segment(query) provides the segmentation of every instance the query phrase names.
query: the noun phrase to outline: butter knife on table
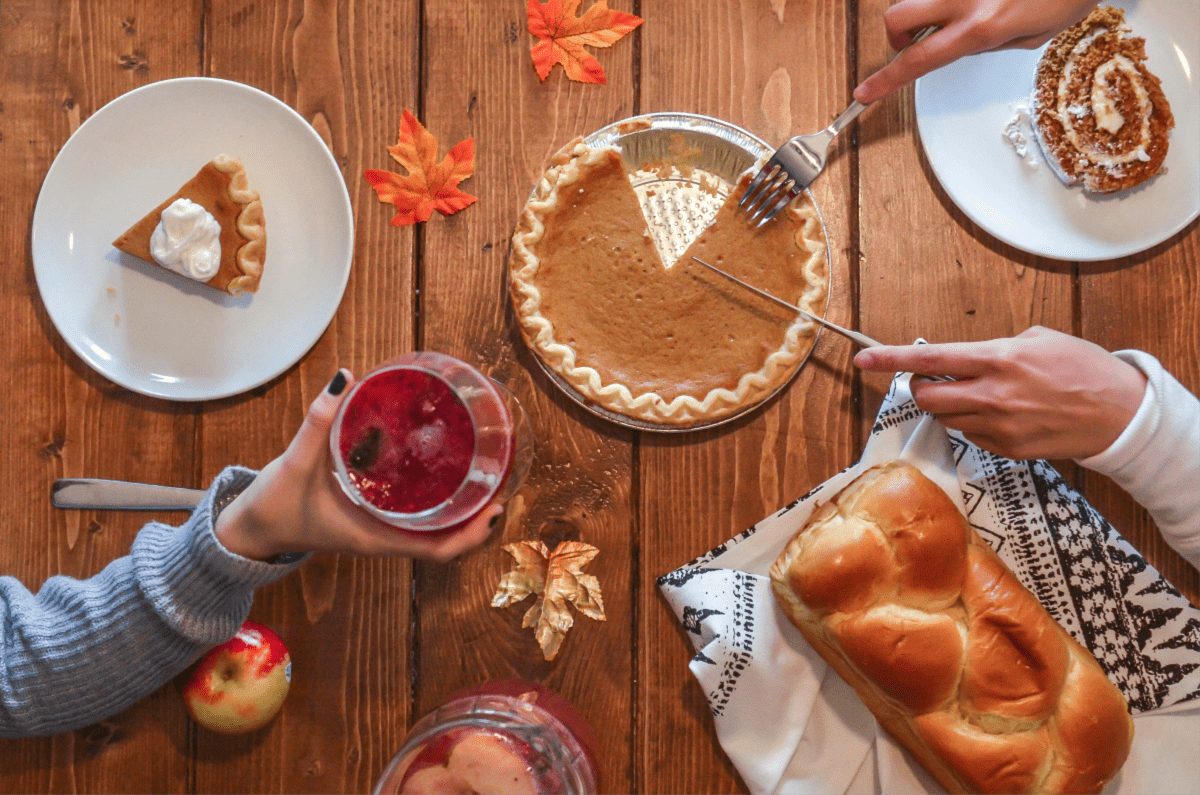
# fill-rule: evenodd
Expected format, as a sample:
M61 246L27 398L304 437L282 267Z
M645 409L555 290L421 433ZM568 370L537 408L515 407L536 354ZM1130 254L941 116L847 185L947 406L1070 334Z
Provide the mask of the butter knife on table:
M77 509L161 510L194 510L207 492L202 490L120 481L87 478L57 479L51 487L51 501L56 508Z

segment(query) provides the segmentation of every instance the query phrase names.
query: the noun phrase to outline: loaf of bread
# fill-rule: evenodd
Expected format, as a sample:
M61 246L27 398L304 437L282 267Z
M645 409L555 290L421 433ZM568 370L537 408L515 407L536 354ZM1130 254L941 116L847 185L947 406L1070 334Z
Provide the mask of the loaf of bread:
M868 470L812 515L771 568L774 591L787 615L830 666L852 686L877 719L951 793L1098 793L1123 764L1132 742L1133 725L1125 699L1086 650L1071 638L968 524L947 495L915 467L897 460Z

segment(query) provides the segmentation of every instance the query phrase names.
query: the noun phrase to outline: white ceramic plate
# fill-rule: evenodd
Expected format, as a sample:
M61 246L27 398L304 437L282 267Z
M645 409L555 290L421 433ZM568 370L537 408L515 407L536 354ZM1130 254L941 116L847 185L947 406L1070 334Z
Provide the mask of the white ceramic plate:
M959 61L917 80L915 98L918 128L928 161L948 195L973 221L999 239L1019 249L1047 257L1078 261L1105 260L1134 254L1158 244L1180 231L1200 213L1200 0L1154 1L1120 0L1111 4L1124 9L1133 35L1145 38L1149 69L1160 78L1175 119L1164 173L1135 189L1097 198L1062 184L1046 164L1035 141L1030 142L1038 162L1035 167L1019 157L1002 133L1017 104L1027 103L1032 91L1034 70L1042 51L1013 50L977 55Z
M238 83L208 78L185 78L154 83L123 95L95 112L63 146L43 182L32 222L32 256L37 285L52 322L73 350L94 369L121 386L143 394L179 401L214 399L244 392L279 375L303 356L327 328L341 300L350 271L353 248L352 210L343 177L330 152L309 124L290 107L264 92ZM267 229L267 257L259 292L234 297L193 282L114 249L112 241L191 178L207 162L222 152L243 159L251 186L262 195Z

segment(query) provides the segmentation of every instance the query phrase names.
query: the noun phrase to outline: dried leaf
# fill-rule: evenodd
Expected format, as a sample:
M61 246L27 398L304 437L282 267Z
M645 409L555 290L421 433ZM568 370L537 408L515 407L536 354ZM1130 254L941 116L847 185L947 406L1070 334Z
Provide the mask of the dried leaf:
M545 4L535 0L528 0L527 11L529 32L539 40L532 48L532 57L539 76L544 82L555 64L562 64L569 79L581 82L602 84L606 82L603 69L599 63L584 47L608 47L641 24L644 20L634 15L609 9L606 0L599 0L590 7L582 18L575 16L581 0L549 0Z
M532 595L539 597L525 615L522 624L523 628L536 627L535 636L546 660L554 659L567 632L574 623L567 603L573 603L580 612L596 620L605 620L599 582L595 576L582 573L582 568L598 554L598 549L590 545L571 541L560 543L551 553L541 540L520 542L503 547L517 560L517 567L505 574L492 601L494 607L505 607Z
M405 169L406 175L375 169L367 169L363 174L375 190L381 202L394 204L399 211L390 224L398 226L427 221L435 209L446 215L457 212L475 202L477 198L458 190L459 182L473 175L474 166L473 137L457 143L440 162L436 162L438 144L436 138L425 129L409 111L405 109L399 129L397 145L387 148L393 159Z
M550 552L541 540L535 541L523 541L502 547L516 558L517 567L504 575L492 600L492 607L504 607L520 601L531 595L540 595L544 589Z

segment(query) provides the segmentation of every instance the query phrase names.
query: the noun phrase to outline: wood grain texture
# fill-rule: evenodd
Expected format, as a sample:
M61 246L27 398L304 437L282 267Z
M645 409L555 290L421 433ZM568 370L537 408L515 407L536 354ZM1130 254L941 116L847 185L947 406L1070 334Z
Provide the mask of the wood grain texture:
M659 594L655 580L757 522L852 462L855 421L846 374L850 351L844 341L823 335L813 355L792 383L766 406L716 430L669 436L641 435L639 446L641 552L638 614L639 715L637 754L639 792L725 792L745 789L716 741L707 703L686 665L694 649ZM646 2L642 11L654 21L643 30L642 111L687 111L718 117L740 125L776 146L791 136L824 128L849 101L845 11L841 2L805 0L770 5L759 2ZM852 159L846 146L834 148L829 167L812 189L829 231L832 286L829 317L837 322L850 323L849 219Z
M308 407L341 365L359 374L412 346L413 230L390 227L391 209L380 205L361 175L364 168L393 166L385 148L395 142L398 119L416 87L418 49L362 46L378 37L416 42L419 16L417 2L362 2L342 6L322 0L272 3L210 2L206 22L206 72L257 87L291 104L317 130L341 166L351 197L356 232L355 264L340 308L330 327L303 360L284 375L247 395L209 404L200 433L204 483L231 462L260 467L284 449L302 421ZM240 792L252 781L260 790L283 792L359 792L369 790L403 737L408 722L409 686L410 563L403 560L372 560L322 554L295 575L257 593L251 617L277 629L293 651L293 688L279 718L259 732L233 740L197 730L195 740L195 788L207 792Z
M472 4L425 0L423 122L438 137L443 151L466 136L475 138L476 172L462 187L480 201L450 218L435 217L421 229L421 347L461 357L510 387L524 406L536 434L536 461L529 480L506 510L503 527L486 544L449 566L419 565L417 598L418 645L417 716L431 710L456 690L499 677L517 676L547 685L570 699L597 731L603 790L622 793L634 787L630 766L632 659L631 557L637 540L630 494L631 435L605 426L560 393L535 364L518 334L505 287L509 241L519 213L553 153L573 137L631 115L633 39L597 52L608 81L605 86L570 83L559 67L541 82L532 65L523 4ZM519 627L529 602L501 610L489 607L491 596L513 560L500 546L527 538L543 538L552 549L560 540L581 540L601 549L586 570L599 578L608 620L601 623L578 615L555 661L545 662L531 630ZM612 7L629 12L632 4L618 1Z
M277 721L251 735L226 739L195 727L171 685L99 724L51 738L0 741L0 792L368 792L413 723L456 691L495 677L518 676L549 685L579 706L600 737L601 792L736 792L746 790L716 739L706 700L687 666L693 647L660 596L655 579L748 527L857 459L889 379L857 377L847 341L825 333L794 382L765 406L717 430L673 436L632 433L587 413L549 381L520 339L506 294L505 274L512 226L551 154L571 138L637 113L680 110L726 118L773 144L824 127L848 103L853 86L890 56L881 23L885 0L614 0L612 7L642 15L646 24L610 48L593 50L608 75L605 86L573 83L557 67L543 83L533 70L524 3L447 0L5 0L0 7L0 308L6 320L0 359L13 387L0 397L0 486L9 526L0 569L35 589L55 573L86 578L126 551L147 514L54 511L46 498L54 477L94 476L204 487L228 463L260 467L284 450L312 401L340 365L360 375L398 353L426 347L464 358L511 388L526 408L538 443L533 471L488 542L448 565L317 555L299 573L258 592L251 616L282 633L295 659L292 693ZM150 81L204 74L250 84L290 104L315 128L342 168L353 206L356 258L342 304L325 334L296 367L245 395L191 406L144 398L110 384L69 351L44 309L33 274L30 228L39 188L60 146L102 104ZM916 134L910 91L874 106L833 145L829 167L811 190L829 229L832 277L829 317L888 342L976 340L1015 334L1036 323L1076 333L1107 347L1147 349L1193 391L1200 391L1200 233L1195 225L1147 253L1111 263L1061 263L1026 255L991 239L956 208L931 174ZM547 663L521 619L528 603L497 611L489 600L511 560L501 545L527 538L584 540L602 551L587 569L601 580L608 621L578 616L557 660ZM398 169L387 153L406 107L448 148L465 137L475 138L476 174L461 186L480 200L462 213L398 228L361 175L365 168ZM1194 603L1200 603L1200 575L1164 544L1146 513L1109 481L1067 463L1063 472Z
M4 494L10 541L0 551L0 569L36 591L51 574L89 577L126 552L146 516L52 510L47 499L51 481L58 477L88 476L188 484L193 477L195 409L133 395L92 372L64 343L46 313L33 275L30 233L33 211L41 182L60 147L80 123L108 101L153 79L187 73L198 62L192 32L199 30L199 4L5 3L0 15L0 109L0 179L5 197L0 223L4 256L0 287L0 301L6 321L0 361L20 389L8 389L0 402L7 439L2 447ZM101 724L51 738L0 743L0 789L7 791L79 790L96 791L174 791L186 777L186 725L180 705L162 691ZM147 744L165 752L145 755Z
M933 175L917 136L911 86L875 104L859 120L859 227L861 231L861 274L858 312L863 332L887 344L908 344L920 336L931 342L974 341L1015 335L1036 324L1072 333L1072 266L1034 257L998 242L971 222L950 200ZM881 20L887 0L859 2L859 51L858 80L863 80L892 57ZM887 375L872 374L862 377L864 435L873 422L891 379Z

